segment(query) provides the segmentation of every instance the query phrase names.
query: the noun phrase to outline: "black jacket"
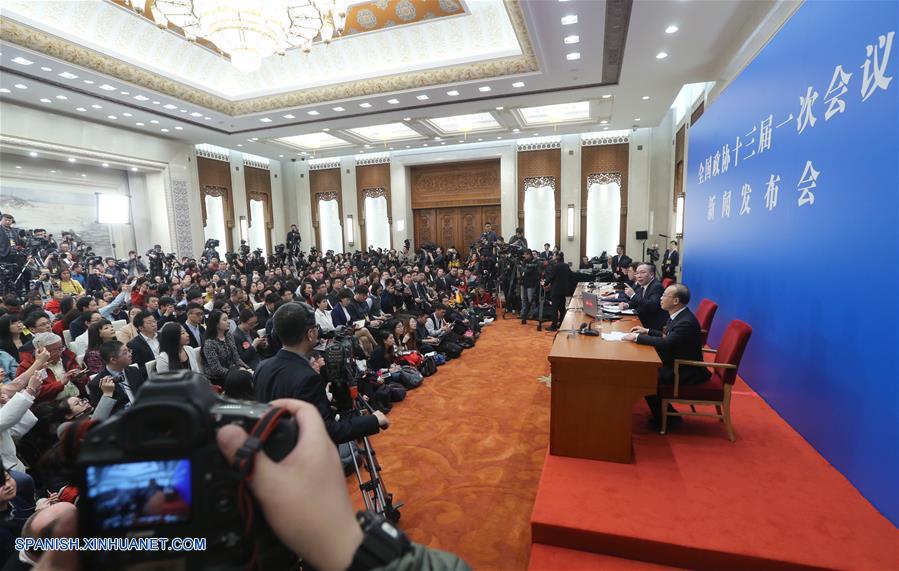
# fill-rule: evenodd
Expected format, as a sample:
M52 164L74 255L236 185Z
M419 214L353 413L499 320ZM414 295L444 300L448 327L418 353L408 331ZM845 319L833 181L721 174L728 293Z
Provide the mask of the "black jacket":
M138 365L142 374L146 377L146 363L157 358L145 339L139 334L127 344L132 353L132 362Z
M552 266L546 281L551 284L550 297L553 299L560 299L572 294L573 285L576 285L573 274L569 266L564 262L559 262Z
M96 408L102 396L102 392L100 388L100 381L103 377L110 376L115 376L105 367L87 383L88 397L91 405ZM129 366L124 369L124 373L130 388L132 392L136 397L138 390L144 382L144 377L137 368ZM113 414L129 406L130 402L124 388L121 385L121 383L117 383L114 391L112 397L116 402L112 412Z
M662 367L660 371L660 381L664 384L672 384L674 380L674 363L675 359L703 361L700 325L688 307L678 314L674 320L666 320L665 330L650 329L649 334L639 334L636 343L654 346L662 362ZM711 375L706 367L681 366L680 375L680 383L685 384L701 384L707 381Z
M264 361L255 371L254 382L257 400L264 403L281 398L294 398L306 401L316 406L324 421L327 431L335 443L344 443L379 432L379 422L374 415L341 415L340 420L336 420L325 391L325 381L311 366L307 359L295 353L282 349L273 357Z
M645 287L640 289L629 301L629 307L635 310L643 326L649 329L661 330L668 321L668 313L661 308L661 297L664 290L660 281L657 277Z
M676 269L679 263L679 251L666 250L664 255L662 267L663 267L663 277L668 277L674 279Z
M205 337L205 327L201 325L198 328L200 332L200 337L201 338L197 339L191 329L186 326L188 325L182 324L183 328L187 331L190 338L190 346L194 348L201 348L202 344Z

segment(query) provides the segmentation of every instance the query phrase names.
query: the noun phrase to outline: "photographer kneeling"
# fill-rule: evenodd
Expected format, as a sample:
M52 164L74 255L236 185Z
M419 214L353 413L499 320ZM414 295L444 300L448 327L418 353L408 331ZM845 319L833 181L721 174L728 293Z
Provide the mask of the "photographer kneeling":
M308 402L316 406L333 441L338 444L351 441L377 433L379 429L389 427L389 420L380 412L362 416L344 416L337 420L331 408L325 389L325 384L318 371L310 362L313 350L319 341L319 331L312 309L304 304L294 302L284 304L276 310L272 318L274 332L283 346L275 356L262 362L254 376L256 399L261 402L270 402L276 399L295 398Z

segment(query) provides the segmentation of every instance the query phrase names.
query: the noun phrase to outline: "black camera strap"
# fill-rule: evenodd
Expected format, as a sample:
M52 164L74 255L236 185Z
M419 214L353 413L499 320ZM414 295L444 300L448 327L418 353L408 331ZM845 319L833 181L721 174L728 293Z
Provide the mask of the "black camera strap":
M280 418L289 415L287 409L280 407L272 407L257 421L243 445L237 450L232 466L239 472L242 478L250 480L254 466L255 457L275 429Z

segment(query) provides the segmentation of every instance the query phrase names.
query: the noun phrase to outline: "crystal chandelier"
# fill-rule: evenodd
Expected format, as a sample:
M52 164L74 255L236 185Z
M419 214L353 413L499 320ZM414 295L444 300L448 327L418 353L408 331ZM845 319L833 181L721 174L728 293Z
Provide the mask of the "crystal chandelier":
M300 47L307 53L317 37L329 44L335 33L342 34L346 22L347 0L155 0L152 7L154 19L160 23L170 23L181 28L188 39L203 38L230 56L232 64L241 71L249 73L259 68L263 58L276 54L283 55L288 48Z

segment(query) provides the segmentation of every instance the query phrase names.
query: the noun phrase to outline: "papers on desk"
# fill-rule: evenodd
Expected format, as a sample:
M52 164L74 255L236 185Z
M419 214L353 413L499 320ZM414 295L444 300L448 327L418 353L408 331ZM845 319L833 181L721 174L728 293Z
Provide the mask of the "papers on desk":
M614 332L602 333L602 338L607 341L621 341L623 337L628 333L624 332L616 332L612 331Z
M617 304L609 305L604 304L602 307L603 311L610 313L616 314L629 315L634 315L636 314L635 310L631 309L621 310Z

